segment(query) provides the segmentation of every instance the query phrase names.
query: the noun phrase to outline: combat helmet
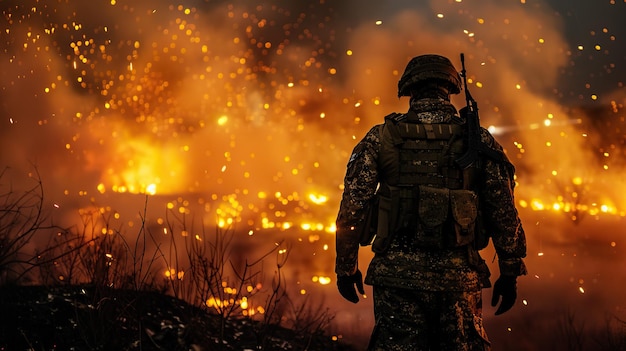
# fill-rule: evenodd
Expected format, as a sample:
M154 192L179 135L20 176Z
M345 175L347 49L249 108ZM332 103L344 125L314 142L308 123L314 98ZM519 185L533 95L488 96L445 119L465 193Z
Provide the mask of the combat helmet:
M407 65L405 70L398 83L398 97L406 96L410 96L410 88L415 85L428 80L438 80L447 83L450 94L458 94L461 90L461 79L456 69L448 58L434 54L427 54L414 57Z

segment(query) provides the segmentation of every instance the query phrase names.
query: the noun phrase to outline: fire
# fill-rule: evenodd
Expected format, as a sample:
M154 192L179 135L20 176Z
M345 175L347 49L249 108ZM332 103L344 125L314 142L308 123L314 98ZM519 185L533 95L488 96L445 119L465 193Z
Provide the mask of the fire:
M225 126L228 121L228 116L222 115L224 116L219 117L217 123L220 126Z
M525 200L519 200L518 205L522 208L529 208L535 211L550 211L568 213L585 213L594 216L602 214L611 215L615 215L623 217L626 216L626 211L617 209L614 205L593 203L589 204L583 204L572 202L567 202L563 200L563 197L558 197L556 202L547 203L540 199L536 198L531 199L530 202Z
M181 270L178 271L174 268L169 268L164 272L164 276L169 279L174 280L183 280L185 272Z
M228 282L222 282L222 285L224 294L222 297L214 296L209 297L205 302L205 304L208 308L212 308L219 312L230 306L237 306L239 309L238 313L244 316L253 316L257 314L265 314L265 309L262 305L254 306L253 299L249 296L238 294L237 289L228 286ZM252 294L257 290L261 289L261 285L253 286L250 285L246 287L246 291L248 294Z
M308 197L314 204L318 205L322 205L326 203L328 201L328 197L326 195L320 194L310 193Z
M312 279L313 282L318 283L322 285L327 285L331 283L331 278L326 276L313 276Z

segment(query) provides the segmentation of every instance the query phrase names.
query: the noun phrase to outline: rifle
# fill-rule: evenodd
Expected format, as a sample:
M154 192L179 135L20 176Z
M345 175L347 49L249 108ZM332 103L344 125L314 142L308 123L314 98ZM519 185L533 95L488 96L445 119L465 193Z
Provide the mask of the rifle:
M505 160L505 155L491 148L482 142L477 104L468 89L464 56L463 52L460 55L462 67L461 75L464 87L466 99L466 106L460 110L461 117L464 117L467 130L468 149L461 157L455 160L458 165L463 168L464 182L464 188L472 190L473 180L477 171L477 162L480 154L497 161L501 161ZM488 246L489 236L482 224L482 216L479 208L473 245L468 245L469 263L475 268L479 276L481 287L485 288L492 287L489 278L491 274L487 265L478 252Z
M502 154L482 143L481 136L477 102L472 97L467 85L467 77L465 65L464 55L462 52L460 56L462 68L461 75L463 82L466 100L466 106L460 110L461 117L464 118L467 130L468 149L465 153L455 161L459 166L465 169L473 165L477 162L479 153L498 161L500 161L504 159Z

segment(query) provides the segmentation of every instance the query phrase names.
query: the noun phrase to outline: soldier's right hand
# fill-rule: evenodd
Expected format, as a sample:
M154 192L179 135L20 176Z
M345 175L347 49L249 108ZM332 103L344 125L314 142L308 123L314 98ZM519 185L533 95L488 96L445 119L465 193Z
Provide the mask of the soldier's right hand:
M352 275L338 277L337 283L340 294L347 300L356 304L359 300L358 296L356 292L358 291L361 295L365 295L363 283L362 273L357 269L356 273Z

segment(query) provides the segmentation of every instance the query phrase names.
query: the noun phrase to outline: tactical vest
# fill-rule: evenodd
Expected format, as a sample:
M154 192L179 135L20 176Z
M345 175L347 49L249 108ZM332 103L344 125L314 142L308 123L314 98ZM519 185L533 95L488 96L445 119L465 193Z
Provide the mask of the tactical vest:
M378 160L381 183L379 194L378 226L376 237L372 249L376 252L386 251L396 233L403 231L413 236L417 247L428 249L440 249L464 246L473 242L476 221L478 214L478 197L464 178L464 172L454 161L464 153L464 127L459 123L437 124L418 123L411 121L409 111L409 119L402 115L394 114L386 117L381 132L381 142Z

